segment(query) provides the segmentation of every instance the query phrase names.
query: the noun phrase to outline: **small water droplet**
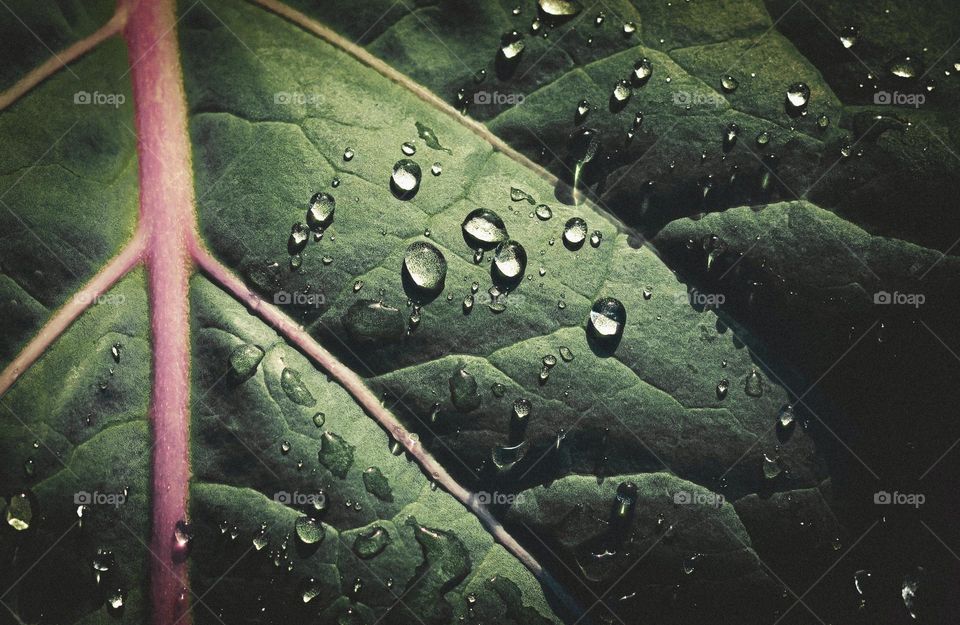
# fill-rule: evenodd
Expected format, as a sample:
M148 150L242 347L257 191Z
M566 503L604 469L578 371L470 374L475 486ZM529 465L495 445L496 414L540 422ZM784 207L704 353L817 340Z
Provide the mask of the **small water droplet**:
M408 156L412 156L416 153L416 149L415 145L410 142L404 142L401 146L401 151L404 155Z
M731 93L736 91L739 85L739 81L733 76L728 74L729 75L724 75L721 79L721 86L723 90L727 93Z
M839 40L844 48L849 49L853 47L857 42L859 34L857 27L847 25L849 26L842 27L839 34Z
M353 148L347 147L343 154L343 160L347 162L351 161L355 155Z
M366 530L361 530L358 534L353 545L353 549L357 556L363 559L370 559L380 554L392 541L390 536L386 529L378 525Z
M719 381L716 386L716 395L718 399L723 400L727 396L729 388L729 381L725 378Z
M763 380L759 373L756 369L752 369L745 382L745 390L746 394L752 397L760 397L763 393Z
M508 239L508 234L502 218L494 211L484 208L478 208L467 214L461 225L463 235L466 242L474 249L491 249Z
M633 94L633 90L630 84L630 82L625 79L620 79L615 84L612 93L612 97L617 103L624 104L628 101Z
M632 78L635 84L642 85L647 82L652 75L653 69L652 65L649 59L644 57L638 60L634 63Z
M498 245L494 253L493 266L494 277L504 282L514 283L520 280L524 274L527 262L527 256L525 250L521 244L513 240L507 240Z
M609 339L618 337L622 334L626 321L626 312L622 303L617 299L610 297L604 297L597 300L592 307L589 316L588 328L592 336L599 339Z
M763 457L763 473L765 478L770 479L774 479L781 474L782 470L778 457L769 455L766 452Z
M603 234L599 230L595 230L590 237L590 245L595 248L599 247L601 243Z
M808 104L810 96L810 88L806 83L800 82L791 84L786 93L786 98L789 104L796 109L802 109Z
M335 210L335 200L333 196L324 192L318 192L312 196L306 216L307 225L312 230L316 232L321 232L327 228L333 221Z
M442 164L439 162L434 162L431 168L431 174L435 176L440 176L442 172Z
M552 218L552 210L548 205L544 204L540 204L535 208L535 213L538 219L542 221L546 221Z
M516 59L522 53L525 48L525 44L523 40L523 35L514 29L503 34L500 43L500 53L504 59L510 61Z
M394 164L391 179L391 188L397 198L406 200L411 198L418 192L422 174L420 166L414 161L407 159L401 159Z
M315 544L321 542L325 536L325 528L322 522L305 515L298 518L295 523L295 533L300 542L307 545Z
M564 227L563 236L564 244L571 249L577 249L583 245L587 235L587 225L583 218L575 217L568 220Z

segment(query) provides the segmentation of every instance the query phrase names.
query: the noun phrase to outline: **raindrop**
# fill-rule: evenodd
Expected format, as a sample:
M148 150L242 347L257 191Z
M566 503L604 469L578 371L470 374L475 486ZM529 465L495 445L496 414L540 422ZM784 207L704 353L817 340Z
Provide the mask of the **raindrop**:
M298 518L295 522L295 532L297 537L302 544L310 545L318 543L324 539L325 533L324 525L320 521L304 515Z
M632 79L636 85L643 85L648 81L652 74L653 69L650 60L644 57L634 63Z
M763 393L763 381L758 371L754 368L747 377L745 384L745 390L746 394L752 397L760 397Z
M176 543L181 549L188 547L194 536L192 527L188 522L181 520L175 524L174 533Z
M297 221L291 228L291 232L288 239L287 246L288 253L292 255L300 254L306 246L309 240L309 229L301 223Z
M440 176L442 172L442 164L439 162L434 162L431 168L431 174L435 176Z
M497 246L494 255L492 269L493 277L505 283L514 283L520 280L524 274L527 262L527 255L522 245L514 240L507 240Z
M729 381L725 378L719 381L716 386L716 395L719 400L723 400L727 396L729 389Z
M895 60L891 63L889 70L894 76L901 78L913 78L917 76L920 70L918 62L910 56L906 56Z
M590 237L590 244L593 248L597 248L601 243L603 234L599 230L595 230Z
M633 34L636 30L636 24L632 21L628 21L623 24L623 32L625 35L629 35Z
M790 428L795 422L795 414L794 407L789 404L785 404L780 410L778 417L779 423L782 428Z
M574 359L574 355L572 351L568 347L564 346L560 346L558 349L559 355L560 353L561 359L565 362L570 362Z
M290 400L302 406L310 407L315 405L316 401L302 380L299 372L290 368L284 368L281 373L280 378L281 387Z
M511 200L515 202L522 201L526 201L531 205L535 203L535 199L528 193L520 189L515 187L511 187L510 192L510 196Z
M405 335L405 320L403 314L399 310L379 301L361 299L353 303L348 309L344 316L343 323L350 339L356 343L381 345L399 340Z
M318 192L312 196L306 216L307 225L311 230L322 232L332 223L335 210L335 199L330 194L323 192Z
M415 126L417 130L419 138L431 149L445 152L449 154L453 154L451 150L441 145L438 138L433 129L419 122L415 122ZM485 71L481 70L481 76L485 75Z
M548 205L544 204L540 204L535 208L535 213L538 219L542 221L546 221L552 218L552 210Z
M469 213L464 219L461 226L464 238L470 247L474 249L491 249L508 239L508 234L503 221L499 215L493 211L485 208L477 208Z
M448 380L448 384L450 392L451 401L456 409L462 412L468 412L474 410L480 406L481 402L481 398L478 392L478 385L474 376L468 372L463 368L459 368Z
M621 518L629 516L637 503L638 495L638 488L635 482L630 481L626 481L619 484L616 494L615 501L615 505L616 515Z
M540 9L545 15L557 17L568 17L573 16L579 13L581 9L580 3L575 0L538 0L538 4Z
M346 148L343 154L343 160L347 162L351 161L354 157L355 154L353 149L349 147L347 148Z
M436 295L443 289L447 270L447 263L445 258L438 248L431 243L422 241L417 241L409 245L405 254L403 265L404 275L418 291L428 294Z
M6 519L9 526L18 531L28 530L33 518L33 509L30 497L26 492L21 492L12 496L7 507L6 515Z
M769 454L765 453L763 457L763 464L762 466L764 477L768 479L774 479L780 475L782 471L782 468L779 461L779 457L775 456L771 457Z
M761 146L767 145L769 143L771 136L768 131L761 131L756 137L756 143Z
M619 338L623 331L626 321L626 312L622 303L617 299L610 297L605 297L597 300L592 307L589 316L588 328L591 335L598 339L608 339Z
M723 90L727 93L731 93L737 90L739 82L736 78L731 75L724 75L721 79L721 86Z
M491 385L491 392L495 397L500 398L504 396L506 391L506 387L501 383L498 382Z
M312 420L313 424L318 428L324 427L325 421L325 413L321 412L314 413Z
M321 593L322 588L319 582L315 578L311 577L305 580L303 584L303 589L301 594L303 603L308 603L315 598Z
M404 142L401 146L401 150L403 154L407 156L413 156L416 152L416 147L410 142Z
M500 53L504 59L509 61L517 58L523 52L525 45L522 35L518 31L514 30L506 33L501 37L500 48Z
M401 159L394 164L391 179L391 188L395 196L399 199L407 200L413 197L418 191L422 174L420 166L414 161L407 159Z
M564 244L571 249L579 249L583 244L587 236L587 223L581 218L575 217L568 220L564 227L563 236Z
M381 553L392 541L390 536L386 529L378 525L367 530L363 530L358 533L353 545L353 549L357 556L363 559L369 559L374 557Z
M491 452L491 459L496 469L500 472L506 472L510 470L519 462L524 458L529 448L529 441L524 441L516 445L510 446L498 446L493 448Z
M577 123L581 123L586 117L590 110L589 103L586 99L582 99L578 104L575 117Z
M859 34L858 29L853 26L846 26L841 28L839 36L840 41L844 48L849 49L853 47L857 42Z
M250 344L242 344L235 348L231 353L229 359L230 371L236 378L245 380L254 374L265 353L260 347Z
M629 81L620 78L615 84L612 93L613 100L620 105L625 105L632 95L633 91Z
M819 128L824 129L828 127L830 123L830 120L828 116L822 113L817 120L817 124Z
M786 99L790 106L796 109L801 109L808 104L810 96L810 89L808 85L802 82L792 83L787 90L786 95Z
M392 501L392 492L387 478L378 467L371 466L364 470L362 477L366 491L383 501Z

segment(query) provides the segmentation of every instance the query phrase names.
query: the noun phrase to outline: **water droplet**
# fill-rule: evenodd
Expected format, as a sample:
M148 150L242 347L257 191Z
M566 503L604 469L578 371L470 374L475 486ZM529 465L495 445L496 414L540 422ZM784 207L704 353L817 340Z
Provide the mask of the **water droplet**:
M391 179L391 188L396 197L404 200L412 198L418 192L422 174L420 166L414 161L407 159L401 159L394 164Z
M111 609L118 610L122 608L124 604L124 594L122 590L118 588L107 594L107 602Z
M381 553L392 541L390 535L382 526L376 525L367 530L363 530L358 533L353 545L353 549L357 556L363 559L369 559L374 557Z
M575 118L578 123L582 122L586 117L590 110L589 103L585 98L578 103Z
M464 312L468 314L473 308L475 301L474 294L469 294L464 297L462 303L462 307Z
M435 176L440 176L442 172L442 164L439 162L434 162L431 168L431 174Z
M266 530L261 530L256 534L255 534L252 540L252 543L256 551L260 551L266 547L269 543L269 538L265 531Z
M769 132L765 131L761 131L756 138L756 144L763 146L768 144L771 137Z
M571 249L579 249L583 244L587 235L587 223L581 218L575 217L568 220L564 227L563 236L564 244Z
M873 575L869 571L861 569L855 572L854 577L854 582L855 588L860 595L865 594L865 588L869 582L869 578Z
M779 418L779 423L782 428L790 428L795 422L795 414L794 407L789 404L785 404L781 409L778 416Z
M858 29L853 26L846 26L841 28L839 36L840 41L844 48L849 49L853 47L857 42L859 34Z
M472 249L491 249L508 239L508 234L503 221L499 215L493 211L485 208L477 208L469 213L464 219L461 225L464 239Z
M636 30L636 24L632 21L628 21L623 24L622 30L625 35L629 35L633 34Z
M756 369L752 369L745 382L745 390L746 394L752 397L760 397L763 393L763 380L759 373Z
M295 522L295 532L298 539L304 544L309 545L321 542L325 536L325 528L322 522L305 515L298 518Z
M364 471L362 477L366 491L383 501L392 501L392 490L389 485L389 481L379 468L370 466Z
M115 363L119 363L121 358L122 344L118 342L111 345L111 355Z
M309 240L310 230L303 224L297 221L291 228L291 232L288 239L287 246L288 253L292 255L300 254L306 246Z
M571 362L574 358L574 354L568 347L564 346L559 346L558 351L563 361L567 362Z
M363 280L356 280L353 286L353 292L358 292L363 288L364 284L365 284Z
M509 60L515 59L523 52L525 45L522 35L518 31L514 30L502 34L500 45L500 53L504 59Z
M331 181L331 185L333 188L337 188L341 184L341 180L340 178L335 176Z
M416 152L416 147L412 143L408 142L404 142L401 146L401 150L403 154L407 156L413 156Z
M917 594L920 588L925 571L922 567L917 567L916 571L908 574L904 577L901 587L901 596L906 609L912 618L916 620L918 617L918 613L916 609L916 604Z
M496 469L500 472L506 472L510 470L519 462L524 458L529 448L529 441L524 441L516 445L510 446L498 446L493 448L491 452L491 459Z
M491 385L491 392L495 397L500 398L504 396L506 391L506 387L501 383L498 382Z
M303 603L308 603L319 595L322 590L321 584L314 578L310 577L304 581L301 595Z
M192 525L182 519L175 524L174 535L177 546L182 549L188 547L193 538L194 534Z
M782 471L782 468L779 462L779 457L775 456L771 457L770 455L765 453L763 457L763 473L765 478L770 479L774 479L780 475Z
M822 113L817 120L817 124L819 128L824 129L828 127L830 123L830 120L828 116Z
M260 347L250 344L242 344L232 351L229 359L229 363L231 372L236 378L245 380L254 374L265 353Z
M291 444L288 440L281 441L280 449L282 454L285 455L289 453L292 448Z
M312 196L306 216L307 224L311 230L323 232L332 222L334 217L335 207L335 200L332 195L324 192L318 192Z
M721 86L723 90L727 93L731 93L737 90L739 82L736 78L731 75L724 75L721 79Z
M494 278L507 283L514 283L520 280L524 274L527 262L527 256L525 250L521 244L513 240L507 240L498 245L495 251L492 266Z
M474 410L480 406L481 402L481 398L478 392L478 385L474 376L461 367L448 379L448 384L450 392L451 400L455 408L462 412L468 412Z
M284 368L281 373L280 379L281 387L290 400L302 406L311 407L315 405L316 401L303 382L299 372L290 368Z
M630 82L625 79L620 79L615 84L612 93L613 99L618 103L625 104L633 94L633 90L630 84Z
M321 412L314 413L312 420L314 425L318 428L324 427L325 421L325 413Z
M615 505L616 515L621 518L627 517L632 511L637 501L638 495L638 488L635 482L630 481L626 481L620 483L617 489L615 500Z
M347 162L351 161L354 157L355 154L353 148L347 147L343 154L343 161Z
M546 221L552 218L552 211L550 207L545 204L540 204L535 208L535 213L538 219L542 221Z
M694 572L697 560L698 560L699 554L695 554L684 559L683 564L683 570L684 574L689 575Z
M346 477L348 471L353 464L354 454L354 447L348 443L340 436L334 433L328 431L323 433L318 457L319 462L331 472L342 479Z
M415 122L415 124L419 137L429 148L452 154L451 150L441 145L435 132L429 127L419 122ZM481 70L481 76L485 76L485 72Z
M810 96L810 88L806 83L799 82L791 84L786 93L786 98L789 104L796 109L801 109L808 104Z
M405 276L418 290L428 295L435 295L443 291L447 269L447 262L441 251L430 242L417 241L409 245L405 254L403 266Z
M595 248L599 247L601 243L603 234L599 230L595 230L590 237L590 245Z
M727 127L724 134L724 148L728 150L734 146L740 134L740 127L736 122L731 122Z
M890 66L889 71L895 76L901 78L914 78L920 73L920 69L918 61L909 56L904 56L893 61Z
M626 321L626 312L622 303L617 299L610 297L605 297L597 300L590 310L588 327L590 332L595 338L609 339L618 337L622 334Z
M636 61L634 65L632 77L635 84L642 85L647 82L652 75L653 70L652 65L649 59L644 57Z
M510 196L511 200L515 202L522 201L526 201L531 205L535 203L535 199L528 193L521 189L515 187L511 187L510 192Z
M573 16L579 13L581 9L580 3L575 0L538 0L538 4L540 9L545 15L557 17L568 17Z
M716 388L716 395L719 400L723 400L727 396L729 389L729 379L723 378L717 383Z

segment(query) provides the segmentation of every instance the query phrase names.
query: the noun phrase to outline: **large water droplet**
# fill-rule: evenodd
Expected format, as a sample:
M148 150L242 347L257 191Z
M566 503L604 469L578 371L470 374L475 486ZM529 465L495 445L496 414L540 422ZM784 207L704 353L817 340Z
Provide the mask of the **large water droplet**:
M450 391L451 401L456 408L462 412L468 412L474 410L480 406L481 402L481 397L478 392L478 385L474 376L461 367L449 378L448 382Z
M306 218L307 224L311 230L322 232L332 223L334 217L335 207L335 200L332 195L324 192L318 192L311 198Z
M514 30L506 32L502 35L500 45L500 53L504 59L510 61L516 59L522 53L525 48L525 44L523 40L523 35Z
M298 518L295 522L295 532L298 539L304 544L309 545L319 543L324 539L325 533L324 525L320 521L305 515Z
M507 240L496 247L492 266L494 279L504 283L515 283L522 279L527 263L527 256L525 250L521 244L513 240Z
M547 16L560 17L568 17L573 16L579 13L581 9L580 3L575 0L538 0L538 4L541 11Z
M420 166L415 162L409 159L401 159L395 163L391 178L391 188L395 196L401 199L406 200L412 198L418 191L422 175Z
M9 526L18 531L23 531L29 529L33 518L33 508L30 495L25 492L21 492L12 496L7 507L6 515L6 519Z
M353 549L357 556L363 559L369 559L374 557L381 553L392 541L390 536L386 529L378 525L366 530L361 531L357 536L353 545Z
M810 96L810 88L806 83L798 82L790 85L786 93L786 97L788 104L796 109L801 109L808 104Z
M632 79L636 85L642 85L646 83L652 75L653 69L650 60L644 57L635 62L632 75Z
M523 459L529 448L529 441L524 441L516 445L510 446L500 446L494 447L491 453L491 460L498 471L503 472L507 472Z
M284 368L281 373L280 380L282 388L287 396L294 402L302 406L311 407L315 405L316 401L302 380L299 372L290 368Z
M913 619L918 619L918 613L916 608L917 598L917 594L921 587L922 580L925 572L922 567L917 567L916 571L908 574L904 577L901 587L901 596L907 611Z
M620 79L615 84L611 96L614 102L621 106L626 104L627 102L633 94L633 90L630 84L630 82L625 79Z
M548 205L544 204L540 204L535 208L535 213L538 219L542 221L546 221L552 218L553 213L551 209Z
M233 376L241 380L245 380L254 374L259 364L264 356L264 350L257 346L250 344L242 344L233 350L229 358L230 371Z
M387 478L378 467L368 467L363 473L363 480L365 489L371 494L383 501L392 501L392 491Z
M494 211L484 208L477 208L466 216L461 225L464 238L471 249L491 249L508 239L508 234L502 218Z
M617 299L610 297L605 297L597 300L592 307L589 316L588 326L590 333L594 338L603 339L617 338L622 334L626 321L626 312L622 303Z
M404 279L414 286L417 293L433 297L443 290L447 269L447 262L441 251L431 243L418 240L407 247L403 264Z
M760 397L763 393L763 380L757 369L752 369L745 382L745 390L746 394L752 397Z
M321 436L321 446L318 452L318 459L321 464L334 474L342 479L346 477L348 471L353 464L354 454L354 447L348 443L340 436L334 433L327 431Z
M564 244L571 249L577 249L581 247L586 239L587 235L587 223L581 218L575 217L568 220L564 226L563 237Z

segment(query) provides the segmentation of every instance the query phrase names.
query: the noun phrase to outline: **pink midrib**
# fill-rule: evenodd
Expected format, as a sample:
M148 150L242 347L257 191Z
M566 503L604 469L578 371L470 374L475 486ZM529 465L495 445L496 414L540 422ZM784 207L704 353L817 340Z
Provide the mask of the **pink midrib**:
M124 32L130 60L138 149L141 225L146 237L145 265L147 269L153 343L153 384L150 417L154 440L152 471L153 492L150 572L152 621L155 625L190 624L191 618L187 599L188 567L175 539L176 522L186 519L190 473L189 454L189 427L190 363L188 290L191 268L188 241L195 236L195 218L190 149L187 128L187 109L177 44L173 0L143 0L133 10Z

